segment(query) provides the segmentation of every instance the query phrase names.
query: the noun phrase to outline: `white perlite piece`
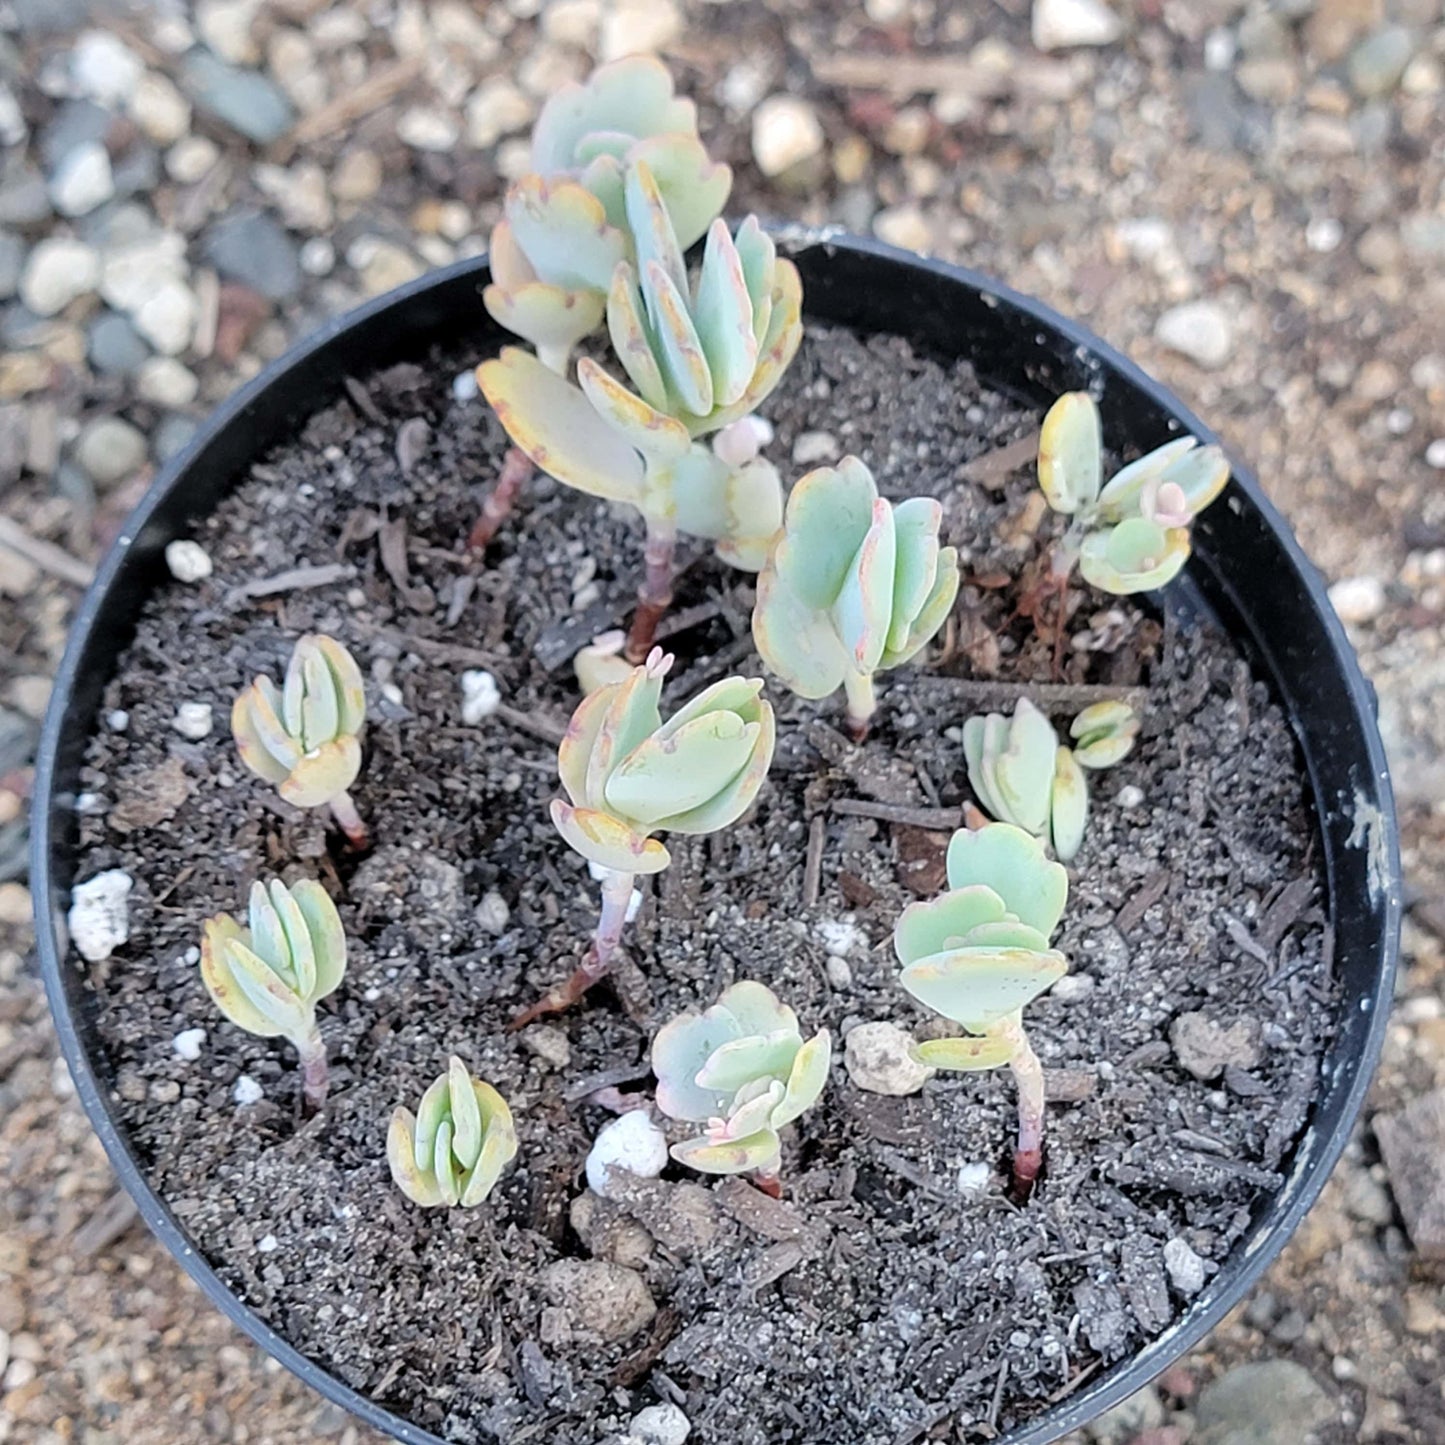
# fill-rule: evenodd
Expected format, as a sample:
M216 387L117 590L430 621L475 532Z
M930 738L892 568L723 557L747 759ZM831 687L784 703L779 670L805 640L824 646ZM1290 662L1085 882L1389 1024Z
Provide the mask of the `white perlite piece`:
M111 869L73 887L68 923L71 938L83 958L90 962L102 962L129 939L128 897L134 885L132 877L122 869Z
M662 1403L646 1407L634 1417L629 1427L627 1439L630 1445L684 1445L690 1434L690 1421L680 1408L671 1403Z
M501 694L495 678L491 673L483 670L469 670L461 674L460 685L462 694L461 713L463 722L468 725L477 725L495 712L501 701Z
M665 1135L646 1107L630 1111L611 1121L601 1129L587 1157L585 1168L589 1187L602 1198L612 1198L612 1169L620 1169L642 1178L653 1178L660 1174L668 1161L668 1148Z
M934 1071L913 1057L913 1037L897 1025L885 1020L859 1024L848 1033L845 1042L845 1066L854 1084L864 1090L890 1096L904 1096L918 1092Z
M805 99L780 93L764 100L754 113L752 125L752 149L759 168L767 178L774 178L796 165L817 155L823 150L825 139L822 127L812 106Z
M187 702L180 704L172 721L172 728L182 736L193 741L198 741L210 735L213 729L213 711L210 704L198 702Z
M188 1062L193 1062L199 1059L202 1047L207 1037L207 1029L196 1027L179 1032L173 1039L173 1050L176 1056Z
M1123 26L1118 16L1099 0L1035 0L1032 13L1032 40L1037 49L1048 51L1078 47L1098 47L1110 45L1122 36Z
M245 1107L258 1103L265 1096L262 1087L251 1075L242 1074L237 1079L233 1088L232 1097L237 1106Z
M1163 1247L1163 1262L1172 1282L1182 1295L1191 1297L1199 1292L1205 1281L1205 1262L1181 1237L1173 1237Z
M1155 340L1206 369L1217 369L1227 362L1233 350L1233 330L1230 320L1221 307L1210 301L1200 300L1173 307L1159 317L1154 330Z
M822 919L815 924L815 931L827 954L836 957L845 957L855 951L866 951L869 943L867 934L849 918L838 920Z
M1346 623L1359 624L1375 620L1386 609L1387 597L1383 583L1379 578L1367 575L1344 578L1333 584L1328 591L1329 599L1338 617Z
M957 1177L957 1186L960 1192L967 1194L984 1192L988 1187L992 1176L991 1168L985 1161L969 1161L960 1166Z

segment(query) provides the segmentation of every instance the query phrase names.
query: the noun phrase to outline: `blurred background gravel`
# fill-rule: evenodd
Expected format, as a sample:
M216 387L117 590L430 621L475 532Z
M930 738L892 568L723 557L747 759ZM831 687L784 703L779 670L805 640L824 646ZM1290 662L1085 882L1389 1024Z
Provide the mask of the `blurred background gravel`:
M1301 1445L1305 1441L1445 1442L1441 1349L1445 1344L1445 1106L1445 1061L1445 463L1445 6L1434 0L869 0L862 6L792 0L393 0L88 4L83 0L4 0L0 5L0 1194L0 1441L138 1445L374 1439L255 1351L210 1309L126 1209L57 1057L30 951L23 821L38 723L84 576L150 479L213 404L322 319L482 246L540 100L601 57L657 49L704 108L704 132L740 172L733 209L832 223L980 267L1080 318L1175 388L1252 463L1322 569L1377 688L1404 815L1408 902L1404 972L1383 1066L1364 1124L1322 1201L1264 1284L1207 1345L1090 1432L1117 1445ZM1395 1160L1435 1162L1404 1190L1381 1162L1376 1123Z

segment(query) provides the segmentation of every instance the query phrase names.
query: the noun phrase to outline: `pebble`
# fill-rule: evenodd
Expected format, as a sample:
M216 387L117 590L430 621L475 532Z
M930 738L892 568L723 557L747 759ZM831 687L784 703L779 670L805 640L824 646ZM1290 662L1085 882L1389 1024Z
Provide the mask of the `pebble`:
M642 1277L634 1270L606 1261L563 1259L550 1264L541 1274L542 1291L552 1303L565 1309L575 1329L597 1335L609 1343L626 1339L650 1323L657 1313L657 1307Z
M191 701L180 704L172 721L172 728L182 736L193 741L198 741L210 735L213 729L213 712L211 704Z
M1431 441L1425 450L1424 459L1431 468L1438 470L1445 470L1445 436Z
M530 122L535 112L534 102L507 77L493 77L477 88L467 102L465 112L467 142L472 147L485 148L495 145L502 137L519 131ZM550 17L561 7L552 4L545 13Z
M23 161L7 168L0 189L0 225L32 225L46 220L50 215L50 204L43 175Z
M336 258L335 247L329 239L319 236L313 236L303 242L299 254L299 259L302 270L308 275L315 277L323 277L330 274L335 268Z
M501 701L501 693L495 677L488 671L478 669L463 672L459 679L462 696L461 707L462 720L466 725L474 726L495 713Z
M454 116L431 107L411 107L401 115L396 124L396 134L406 145L418 150L441 153L452 151L460 137L460 128Z
M410 251L391 241L371 235L363 235L353 242L347 250L347 260L360 274L364 288L368 296L382 295L418 277L426 269L421 261Z
M1326 254L1334 252L1343 240L1344 231L1341 222L1333 217L1321 217L1311 220L1307 225L1305 235L1309 249L1317 253Z
M168 152L165 159L165 168L168 175L180 184L189 185L197 183L208 174L219 158L219 148L209 138L202 136L188 136L177 141Z
M1034 0L1031 19L1031 32L1033 43L1039 50L1048 51L1080 47L1099 47L1111 45L1122 37L1124 29L1122 21L1102 0Z
M180 1032L173 1038L173 1050L176 1056L186 1061L193 1062L199 1059L207 1034L206 1028L195 1027Z
M119 417L104 416L95 419L85 425L75 446L74 455L76 461L98 487L109 487L131 476L146 460L147 446L144 434L134 425Z
M1127 1442L1132 1442L1144 1432L1162 1426L1165 1418L1164 1406L1157 1389L1151 1383L1103 1413L1085 1428L1089 1438L1101 1445L1123 1445Z
M667 1402L646 1407L632 1418L628 1431L629 1445L684 1445L690 1433L691 1425L687 1416L677 1405Z
M26 246L22 238L8 231L0 231L0 299L8 299L16 294L24 267L26 252Z
M195 26L201 37L210 48L223 59L238 65L249 65L260 59L260 51L251 32L259 6L259 0L199 0L194 12Z
M614 0L603 13L598 54L605 61L636 53L650 53L667 48L679 38L683 29L682 15L673 0Z
M96 318L89 328L87 339L87 352L91 365L102 374L124 376L133 375L151 355L150 349L127 318L114 312L106 311Z
M488 933L497 937L505 931L510 921L510 909L504 897L495 890L488 890L474 909L474 916L478 926Z
M522 1036L524 1043L538 1059L552 1069L560 1071L569 1067L571 1060L571 1049L567 1035L558 1027L538 1024L529 1028Z
M113 709L106 714L106 726L115 733L125 733L129 727L130 717L129 712L123 709Z
M874 233L885 243L916 252L928 252L933 245L933 232L921 208L912 202L880 211L872 220Z
M301 289L302 277L296 243L271 214L255 210L242 210L217 221L206 233L202 247L206 258L223 278L235 281L273 301L286 301Z
M139 369L136 383L137 393L142 399L167 408L184 407L194 401L199 391L199 380L194 373L172 356L161 356L148 359Z
M139 332L162 354L175 355L185 350L190 342L195 329L197 302L194 293L181 281L173 280L164 283L132 312L132 319Z
M68 923L71 939L81 956L90 962L101 962L129 939L128 898L134 885L132 877L122 869L111 869L73 887Z
M830 986L839 991L845 991L853 986L853 971L844 957L829 955L825 961L825 971Z
M158 145L172 145L187 135L191 120L191 105L177 87L164 75L147 71L139 80L129 98L128 113L148 139Z
M111 107L123 104L133 96L144 69L139 57L114 34L102 29L84 32L77 40L70 55L70 79L77 92L102 105Z
M854 1085L867 1091L890 1096L904 1096L918 1093L934 1070L918 1061L913 1054L913 1036L889 1020L860 1023L850 1030L845 1041L844 1056L845 1066Z
M1377 1115L1373 1122L1394 1195L1412 1244L1424 1260L1445 1260L1445 1090L1439 1089L1415 1099L1396 1113Z
M1362 98L1372 99L1388 96L1396 89L1414 54L1416 41L1411 32L1402 26L1390 25L1382 28L1356 46L1348 58L1347 69L1351 85Z
M807 431L799 434L794 443L792 451L792 459L795 464L806 466L836 459L840 454L838 440L832 433L824 431Z
M1363 575L1341 579L1327 590L1330 602L1341 621L1351 624L1363 624L1377 619L1387 606L1387 595L1381 579L1371 576Z
M1115 800L1119 807L1127 810L1141 807L1145 801L1145 795L1142 789L1132 784L1127 784L1120 788Z
M270 145L289 130L294 120L294 110L279 89L266 77L254 71L241 69L226 63L208 50L198 48L188 53L181 63L181 87L198 108L259 145Z
M1218 1078L1230 1065L1247 1070L1256 1066L1261 1059L1260 1028L1257 1019L1239 1018L1225 1026L1198 1012L1186 1012L1176 1017L1170 1029L1170 1039L1177 1060L1186 1071L1202 1082Z
M753 155L762 173L769 178L776 177L821 153L825 142L823 129L811 104L802 98L779 93L764 100L753 114L751 136Z
M1068 1003L1077 1002L1090 996L1097 986L1094 977L1089 974L1066 974L1055 983L1049 992L1049 996L1062 1002Z
M1233 328L1227 315L1216 303L1202 300L1180 304L1163 313L1156 323L1154 335L1161 344L1193 361L1204 369L1217 369L1227 362L1233 350Z
M468 369L456 375L453 379L451 386L452 395L454 400L460 403L464 403L475 400L479 394L479 387L474 370Z
M66 237L57 236L44 239L33 248L22 272L18 287L20 298L29 310L39 316L56 315L74 300L95 290L101 279L100 257L95 250L81 241Z
M331 176L331 193L339 202L359 203L371 199L379 190L383 176L381 161L374 152L363 148L347 151L341 158Z
M627 1111L601 1128L587 1156L585 1168L589 1187L602 1198L613 1198L612 1169L619 1169L643 1178L656 1178L667 1165L669 1156L666 1136L646 1107Z
M1186 1297L1192 1297L1202 1289L1206 1276L1205 1262L1183 1238L1175 1237L1167 1241L1163 1249L1163 1263L1175 1288Z
M977 1194L987 1191L992 1179L992 1169L986 1161L967 1161L959 1167L956 1181L959 1192L965 1194Z
M1306 1368L1292 1361L1276 1359L1238 1365L1210 1383L1201 1392L1196 1409L1196 1432L1190 1445L1301 1445L1310 1431L1319 1429L1336 1417L1334 1404Z
M242 1074L237 1079L233 1088L232 1097L236 1105L244 1107L260 1102L264 1095L263 1087L248 1074Z
M213 562L208 552L198 543L190 539L177 539L167 544L164 550L165 561L173 578L184 583L194 583L210 577L213 571Z
M330 228L334 219L332 203L324 170L315 161L302 161L289 168L273 165L258 165L253 172L253 177L259 189L275 202L287 227L297 231L324 232Z

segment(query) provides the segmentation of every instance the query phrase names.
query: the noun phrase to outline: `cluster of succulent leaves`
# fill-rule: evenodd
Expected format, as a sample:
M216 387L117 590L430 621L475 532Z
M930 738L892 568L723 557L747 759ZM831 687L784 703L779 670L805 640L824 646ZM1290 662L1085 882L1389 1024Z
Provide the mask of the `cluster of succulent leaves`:
M1104 481L1101 425L1097 405L1087 392L1061 395L1046 415L1041 431L1038 464L1038 483L1051 509L1073 519L1061 552L1061 570L1066 572L1076 558L1085 581L1117 596L1160 588L1180 572L1191 551L1189 525L1222 491L1231 475L1229 465L1218 445L1201 446L1194 436L1182 436L1129 463Z
M1066 973L1068 960L1049 941L1060 920L1067 899L1068 879L1064 866L1047 858L1040 841L1012 823L993 823L977 830L960 829L950 840L946 861L949 891L938 899L909 905L897 921L894 939L904 989L925 1006L962 1026L972 1037L940 1038L916 1045L919 1059L934 1068L961 1070L987 1069L1011 1062L1017 1048L1017 1027L1022 1009Z
M401 1105L394 1112L387 1136L387 1156L394 1182L411 1200L421 1206L475 1206L489 1197L503 1170L517 1152L518 1142L511 1111L503 1098L492 1085L472 1076L459 1058L451 1056L447 1072L436 1079L424 1092L415 1115Z
M826 1083L831 1057L831 1040L826 1029L804 1041L795 1013L760 982L740 981L727 988L715 1004L702 1013L686 1012L666 1024L656 1035L651 1051L658 1107L672 1119L705 1124L704 1133L671 1146L674 1159L701 1172L723 1174L754 1171L766 1177L777 1173L780 1151L779 1131L816 1103Z
M996 712L968 718L963 729L963 744L970 785L983 808L997 821L1010 823L1039 838L1050 840L1057 859L1070 863L1082 844L1088 816L1088 788L1084 771L1110 767L1128 755L1139 729L1138 718L1126 703L1106 700L1084 709L1069 728L1074 747L1062 744L1047 717L1028 698L1020 698L1011 717Z
M848 456L835 467L822 467L801 478L789 496L784 524L759 578L752 628L755 644L766 665L800 696L817 699L847 686L851 713L866 723L875 674L907 663L934 637L949 614L959 586L956 551L938 544L943 509L934 498L917 497L895 504L879 496L872 473L857 457Z
M479 383L514 444L551 476L583 492L638 507L654 533L682 531L714 541L725 560L756 571L781 514L781 486L775 470L764 464L734 468L697 440L750 413L773 390L801 342L801 282L752 216L733 235L718 217L732 184L729 168L710 162L697 136L695 107L675 97L667 71L654 58L635 56L599 68L585 84L566 87L546 104L533 134L532 173L512 186L492 242L493 283L484 295L493 317L537 346L537 355L511 347L478 368ZM631 389L590 356L578 361L576 385L566 375L572 348L605 320L614 353ZM684 252L706 234L701 268L689 279Z
M754 801L770 766L776 737L772 706L760 697L762 680L729 677L710 686L663 723L659 706L662 683L674 659L655 648L649 659L620 682L608 684L586 697L571 718L557 756L561 781L570 801L553 800L550 816L564 840L591 863L622 874L657 873L671 862L667 848L650 834L661 829L690 835L714 832L737 820Z

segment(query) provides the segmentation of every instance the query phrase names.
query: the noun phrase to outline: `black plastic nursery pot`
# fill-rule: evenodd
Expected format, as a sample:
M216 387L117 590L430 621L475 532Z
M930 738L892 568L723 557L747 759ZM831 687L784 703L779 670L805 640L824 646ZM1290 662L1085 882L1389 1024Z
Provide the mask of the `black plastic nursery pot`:
M1292 720L1311 789L1321 842L1339 996L1336 1029L1324 1056L1320 1095L1278 1192L1260 1202L1252 1228L1181 1319L1148 1346L1005 1438L1006 1445L1047 1445L1141 1387L1205 1335L1250 1289L1314 1203L1349 1136L1378 1057L1391 1000L1400 908L1397 824L1372 697L1315 570L1250 473L1236 462L1229 490L1197 523L1195 556L1165 605L1214 614L1252 657ZM334 322L293 349L220 408L153 485L104 560L75 620L41 739L35 790L32 873L41 966L59 1037L83 1106L144 1219L221 1311L301 1379L360 1418L410 1445L441 1445L438 1437L388 1412L294 1349L224 1284L148 1181L123 1125L96 1041L95 1011L81 970L68 954L65 920L76 855L75 801L82 759L107 682L148 595L168 579L162 549L189 530L290 427L342 396L344 377L413 358L486 325L477 292L488 276L485 261L473 260L431 274ZM1101 405L1105 435L1125 454L1150 449L1182 431L1216 438L1167 391L1080 326L976 273L833 233L784 232L779 239L802 270L808 318L871 332L894 332L944 355L967 357L984 383L1035 405L1073 388L1091 390Z

